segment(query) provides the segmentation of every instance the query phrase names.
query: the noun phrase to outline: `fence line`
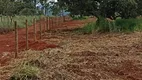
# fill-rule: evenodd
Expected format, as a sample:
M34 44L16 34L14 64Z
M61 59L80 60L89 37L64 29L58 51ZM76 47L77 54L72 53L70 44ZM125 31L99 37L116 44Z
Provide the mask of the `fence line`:
M55 28L58 26L61 27L62 21L62 20L61 17L55 17L57 18L49 17L44 18L46 17L42 18L41 18L39 22L39 27L38 25L39 31L40 39L42 39L42 32L44 32L45 34L45 32ZM15 58L18 57L19 46L18 41L19 43L18 36L18 28L17 21L14 21L15 33ZM26 40L26 50L30 49L29 44L29 34L28 25L28 21L26 18L25 23L26 30L25 28L26 32L26 36L25 34ZM34 28L33 33L34 37L33 35L34 38L32 39L35 41L37 41L37 30L38 32L37 27L36 18L34 18L33 21L33 30ZM12 18L9 17L10 22L12 22ZM60 18L61 20L59 20Z

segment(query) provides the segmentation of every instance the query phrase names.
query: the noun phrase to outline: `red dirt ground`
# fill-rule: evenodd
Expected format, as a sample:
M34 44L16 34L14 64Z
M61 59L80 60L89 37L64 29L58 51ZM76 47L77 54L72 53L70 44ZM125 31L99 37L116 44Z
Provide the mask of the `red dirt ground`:
M14 32L10 32L10 33L4 35L0 35L0 39L1 37L0 42L0 46L1 44L0 49L0 53L7 52L13 52L15 49L14 50L15 46L14 48L15 44L14 46L15 43ZM30 49L38 50L38 47L40 49L44 49L48 47L50 48L49 44L42 42L39 40L38 42L34 42L33 39L33 27L31 27L33 26L29 27L29 47L32 47ZM18 32L19 38L19 51L24 50L26 46L24 42L25 42L26 38L25 33L25 29L20 29L18 30L19 34ZM36 36L39 38L39 35ZM52 47L53 47L52 43L51 46ZM57 46L55 45L54 45L55 47ZM44 46L47 45L49 46Z
M14 40L15 40L14 36L14 32L9 32L9 33L1 35L0 36L0 53L6 52L10 52L14 51L14 47L15 48L14 46L15 42ZM54 23L53 21L54 25L53 26L51 25L51 21L50 20L50 25L52 28L49 29L73 29L77 27L80 27L86 23L90 22L91 21L93 20L91 19L87 20L80 20L82 21L78 20L73 20L67 21L63 23L61 23L61 24L57 26L57 25L53 19ZM44 42L40 41L40 39L38 42L34 42L33 39L34 39L33 36L34 36L33 33L34 29L33 31L33 26L32 26L28 28L29 32L29 45L30 49L39 50L41 50L47 48L51 48L49 47L53 48L58 46L54 44L48 44ZM25 33L26 33L25 29L20 29L18 30L19 40L19 46L20 50L24 50L26 45L24 43L26 39ZM38 30L39 28L38 29L39 25L39 21L37 24L37 31L40 31ZM45 21L41 20L42 24L44 24L44 22ZM39 33L37 36L39 40L39 38ZM44 29L43 27L42 29Z
M14 34L15 36L14 32L15 34L14 30L13 32L10 32L6 34L1 34L0 37L0 59L1 67L3 63L4 65L8 62L6 61L10 61L10 60L14 55L15 54L10 54L10 53L5 56L1 53L8 52L14 52L15 50L15 38ZM90 22L91 21L96 19L92 18L87 20L69 20L69 18L65 21L67 22L62 22L61 18L59 19L60 23L57 24L56 21L55 17L52 23L51 19L50 21L50 25L49 25L51 30L58 29L73 29L77 27L79 27L85 24L86 23ZM42 50L48 48L54 48L59 47L58 45L54 44L49 44L45 42L40 40L39 37L39 33L38 35L37 33L37 39L38 39L35 43L33 35L34 31L34 27L32 26L31 26L28 28L29 32L29 49L36 50ZM19 37L18 36L19 42L19 52L22 51L24 51L26 48L26 35L25 37L26 32L24 28L22 29L18 29L18 33ZM38 34L39 32L39 25L40 21L38 21L37 24L37 28ZM45 23L42 19L41 21L42 25L46 24ZM45 29L44 26L42 28L43 32L44 31L43 29ZM53 26L52 24L53 22Z

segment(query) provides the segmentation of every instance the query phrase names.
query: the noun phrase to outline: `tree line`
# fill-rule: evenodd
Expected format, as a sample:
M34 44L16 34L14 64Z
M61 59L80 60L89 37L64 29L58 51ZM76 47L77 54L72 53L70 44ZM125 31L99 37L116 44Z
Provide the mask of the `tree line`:
M94 16L98 17L100 16L109 18L114 19L118 18L116 17L121 17L126 19L130 18L134 18L142 14L142 0L57 0L59 1L55 3L53 2L51 3L52 5L53 6L49 8L52 9L54 16L63 10L67 10L66 11L70 12L70 15L73 16L79 15L80 17L85 16ZM49 1L47 0L0 0L0 14L3 15L32 15L43 14L43 11L39 10L36 8L36 4L39 2L46 8L45 11L46 12L49 6L49 4L45 2Z
M36 7L37 1L38 0L0 0L0 14L3 15L11 15L9 16L16 15L31 15L42 14L43 12L38 10ZM48 1L46 0L39 0L39 1L42 5L46 2Z

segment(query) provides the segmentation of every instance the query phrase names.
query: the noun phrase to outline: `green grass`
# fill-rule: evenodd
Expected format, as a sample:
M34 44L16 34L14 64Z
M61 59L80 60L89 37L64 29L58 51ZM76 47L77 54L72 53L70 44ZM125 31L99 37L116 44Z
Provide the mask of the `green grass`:
M137 24L134 29L136 30L134 31L142 31L142 19L140 18L141 19L136 19L136 21L135 21Z
M139 20L135 19L118 19L116 20L115 21L115 25L118 31L123 32L134 32L136 27L139 23L137 21Z
M95 25L96 23L94 21L93 23L89 23L84 26L80 31L86 34L89 34L93 32L94 29L95 31Z
M93 31L102 33L109 32L131 32L138 31L142 31L142 19L122 19L120 18L110 22L111 21L107 21L105 18L101 17L95 22L97 23L90 23L86 25L81 29L78 31L85 33L92 33Z
M33 24L33 20L35 17L37 21L38 20L42 17L44 16L15 16L12 18L12 22L10 18L11 17L3 16L0 18L0 28L13 28L14 26L14 21L17 21L17 24L19 28L24 28L25 26L25 22L27 18L28 22L28 25L32 25Z

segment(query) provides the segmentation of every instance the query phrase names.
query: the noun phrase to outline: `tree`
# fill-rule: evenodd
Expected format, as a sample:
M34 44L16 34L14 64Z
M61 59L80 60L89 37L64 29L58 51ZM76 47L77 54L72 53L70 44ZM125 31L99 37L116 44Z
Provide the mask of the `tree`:
M59 3L63 4L72 15L78 15L82 16L87 15L93 15L98 17L99 16L112 18L113 16L114 20L117 16L119 16L123 18L127 18L136 17L138 14L139 16L138 11L138 6L140 5L139 1L140 3L140 0L58 0Z
M12 2L9 0L0 0L0 14L5 15L12 15L13 14L15 9L14 2Z
M142 0L137 0L138 8L137 10L139 15L142 15Z
M52 11L53 16L54 15L58 15L60 13L61 9L58 4L59 3L53 2L51 2L52 7L51 5L50 8Z
M9 16L14 15L18 15L22 13L22 11L25 12L22 10L28 10L28 12L36 11L34 10L36 9L33 2L32 1L34 0L17 0L19 1L11 0L0 0L0 14L5 15L11 15ZM36 12L32 13L35 14L35 13ZM30 10L32 11L29 11Z

